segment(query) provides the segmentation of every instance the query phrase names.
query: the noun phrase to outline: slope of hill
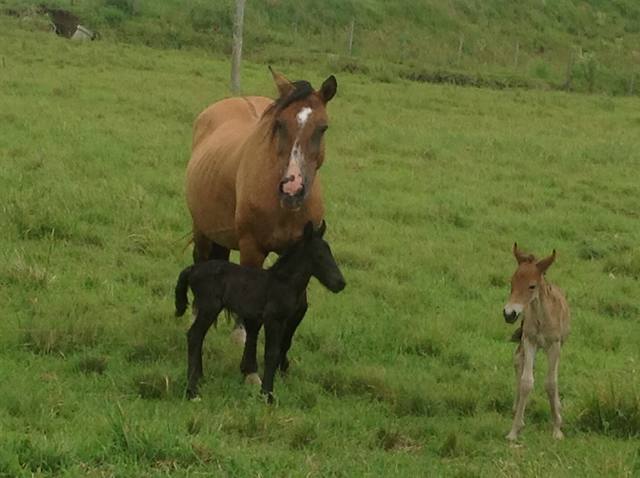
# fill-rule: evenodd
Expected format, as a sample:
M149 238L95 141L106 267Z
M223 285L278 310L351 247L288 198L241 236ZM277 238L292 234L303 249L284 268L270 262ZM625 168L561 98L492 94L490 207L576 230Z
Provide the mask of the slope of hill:
M400 77L423 81L460 83L484 86L534 86L582 91L601 91L613 94L638 94L640 70L640 4L633 0L565 0L561 1L527 0L518 3L505 0L396 0L392 2L384 0L267 0L248 3L246 8L245 57L256 62L280 64L301 63L341 71L359 72L389 83ZM163 0L49 0L47 4L71 10L101 32L103 38L165 48L203 48L220 56L229 54L234 0ZM27 8L41 2L33 0L0 0L0 6L14 9ZM352 53L347 52L347 39L352 20L355 24Z

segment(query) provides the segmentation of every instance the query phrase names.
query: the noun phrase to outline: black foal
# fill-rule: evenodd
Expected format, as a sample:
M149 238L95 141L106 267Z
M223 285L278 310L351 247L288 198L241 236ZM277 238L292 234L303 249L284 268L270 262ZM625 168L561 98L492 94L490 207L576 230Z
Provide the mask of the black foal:
M264 323L265 329L265 367L261 390L272 401L274 375L278 366L285 372L288 366L287 353L291 344L292 337L306 310L306 289L311 277L316 277L326 288L335 293L340 292L345 286L345 281L327 243L323 239L326 226L324 222L315 232L311 221L304 228L303 238L285 251L271 268L266 270L243 267L226 261L212 260L192 265L181 272L175 290L176 316L183 316L188 304L187 293L189 286L194 294L194 305L197 311L196 319L188 332L188 375L187 398L196 398L198 382L202 375L202 346L205 335L223 308L243 317L247 335L240 371L246 376L257 373L256 349L258 333Z

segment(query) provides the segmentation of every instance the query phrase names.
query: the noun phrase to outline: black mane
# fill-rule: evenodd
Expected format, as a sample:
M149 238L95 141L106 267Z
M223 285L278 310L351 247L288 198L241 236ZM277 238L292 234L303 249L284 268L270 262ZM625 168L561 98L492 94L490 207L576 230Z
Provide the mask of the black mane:
M282 254L280 254L276 261L268 270L272 271L277 274L280 274L288 265L291 260L292 260L299 250L301 248L302 240L301 240L286 248Z
M307 80L298 80L291 83L294 87L293 91L286 96L277 98L273 104L268 107L265 113L273 112L278 113L293 103L306 98L314 92L312 85Z
M308 81L302 80L292 82L294 89L290 94L285 97L280 97L275 101L275 105L276 111L281 111L293 103L300 100L304 99L310 95L314 92L312 85Z

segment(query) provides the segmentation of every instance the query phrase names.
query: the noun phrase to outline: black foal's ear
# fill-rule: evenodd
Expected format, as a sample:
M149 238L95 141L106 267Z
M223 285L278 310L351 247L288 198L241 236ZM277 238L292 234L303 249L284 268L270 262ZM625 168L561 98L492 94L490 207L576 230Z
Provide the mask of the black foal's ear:
M305 240L310 240L313 236L314 231L314 227L312 221L308 221L305 226L304 229L303 235Z
M323 237L326 231L326 223L324 219L317 231L319 236L319 237Z

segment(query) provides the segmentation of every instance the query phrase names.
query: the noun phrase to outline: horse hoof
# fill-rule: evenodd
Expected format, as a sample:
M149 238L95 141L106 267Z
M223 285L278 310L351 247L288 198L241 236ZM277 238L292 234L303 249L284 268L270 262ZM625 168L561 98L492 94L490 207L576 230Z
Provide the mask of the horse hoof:
M237 328L232 331L231 336L231 341L237 345L242 346L245 344L246 340L246 332L244 328Z
M279 367L281 372L284 374L286 374L288 370L290 365L289 360L285 358L282 362L281 362Z
M515 442L517 440L518 436L516 432L511 431L507 436L506 434L506 439L511 442Z
M553 434L553 438L556 440L560 440L564 439L564 435L562 431L559 429L554 429Z
M262 391L262 393L267 404L271 405L275 402L275 398L272 392L268 392Z
M187 390L186 393L186 399L192 402L199 402L202 400L198 392Z
M252 374L248 374L245 378L245 383L251 385L261 385L262 383L261 379L257 373L250 373Z

